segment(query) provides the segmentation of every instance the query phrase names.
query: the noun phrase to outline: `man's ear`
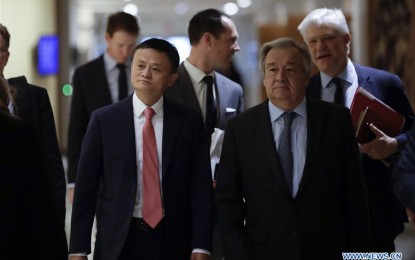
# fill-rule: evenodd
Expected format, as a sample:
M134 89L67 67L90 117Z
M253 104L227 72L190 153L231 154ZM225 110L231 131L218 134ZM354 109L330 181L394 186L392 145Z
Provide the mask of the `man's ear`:
M173 85L178 78L178 73L172 73L170 76L170 78L168 84L169 87Z

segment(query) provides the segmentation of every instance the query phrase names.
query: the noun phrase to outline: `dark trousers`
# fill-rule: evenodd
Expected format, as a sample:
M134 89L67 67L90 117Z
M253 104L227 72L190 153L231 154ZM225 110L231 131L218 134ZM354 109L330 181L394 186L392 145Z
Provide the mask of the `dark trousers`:
M169 259L168 254L166 247L166 234L164 226L154 229L150 229L141 227L138 225L132 225L129 232L126 242L120 256L119 260L164 260Z

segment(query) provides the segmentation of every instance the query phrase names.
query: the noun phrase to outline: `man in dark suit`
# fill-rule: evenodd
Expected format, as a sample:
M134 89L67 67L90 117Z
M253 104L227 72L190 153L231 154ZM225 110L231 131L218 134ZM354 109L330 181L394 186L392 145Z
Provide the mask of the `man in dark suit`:
M411 130L408 133L408 139L407 143L405 147L402 151L399 159L394 168L393 182L395 193L405 206L409 208L410 211L415 212L415 123L414 123Z
M54 192L48 175L44 174L44 166L38 137L33 127L29 127L16 118L0 111L0 203L2 210L0 217L0 258L6 260L34 259L63 260L67 259L67 245L65 235L61 220L57 215L52 196Z
M139 26L136 17L123 12L118 12L109 16L107 26L105 38L107 45L106 52L98 58L87 63L76 69L73 78L72 83L74 90L72 98L71 96L70 117L68 132L68 197L72 200L74 186L82 142L92 112L96 109L119 101L126 97L128 93L132 93L131 83L128 76L123 77L123 75L129 75L130 71L131 54L136 44L137 38L139 34Z
M365 250L370 239L367 195L363 177L357 144L354 137L350 115L347 109L328 103L305 97L311 65L311 59L306 47L299 45L291 38L281 38L264 44L260 52L261 69L264 75L263 83L267 94L268 100L244 112L229 122L225 136L219 168L216 192L216 201L226 260L260 259L311 259L341 259L343 252L352 252Z
M407 140L406 131L410 128L413 117L413 113L401 81L397 76L390 73L372 68L361 66L350 61L348 57L350 49L351 37L346 20L341 10L323 8L312 11L302 22L298 28L308 46L314 63L321 72L311 78L307 91L307 95L330 102L334 102L337 95L339 104L350 108L356 89L360 86L406 117L406 123L401 134L397 136L388 136L372 125L371 129L377 138L371 142L360 145L360 150L363 154L363 168L369 195L371 219L374 244L372 250L379 252L394 252L394 238L403 231L406 217L404 208L394 195L391 183L392 166L387 166L383 161L387 161L394 155L398 153ZM336 77L339 82L339 91L336 91L335 81Z
M90 237L94 214L97 219L97 235L94 258L103 260L148 259L158 260L167 259L209 259L208 253L211 249L212 215L212 188L210 174L208 139L201 116L194 111L163 97L164 90L173 84L177 77L179 58L176 48L166 41L152 38L139 44L136 48L131 66L132 73L131 78L135 92L123 101L97 110L93 113L83 142L73 206L70 245L71 259L86 259L86 254L90 253ZM155 176L160 187L150 189L147 184L147 164L149 160L145 159L147 138L143 137L146 127L144 115L148 109L155 111L155 115L150 122L154 129L157 147L153 151L156 157L152 162L159 167ZM150 222L146 205L152 205L156 208L158 202L159 219ZM154 203L148 204L146 199L150 197L145 195L148 190L156 191Z
M57 211L57 216L61 225L62 237L55 239L61 239L62 243L67 247L66 237L64 232L66 211L66 183L64 169L58 142L55 125L54 117L48 94L45 89L28 83L24 76L9 79L6 81L3 73L8 61L10 54L8 50L10 43L10 35L6 27L0 24L0 79L7 92L7 102L9 113L20 119L23 124L31 126L36 133L41 139L41 155L40 159L43 160L45 165L43 174L47 175L48 178L51 183L53 191L51 197L54 203L52 207Z
M214 9L206 9L194 15L189 23L188 30L188 34L191 46L191 51L189 56L179 67L178 71L179 77L174 85L166 90L166 97L170 98L177 102L193 109L203 116L206 128L211 137L211 163L213 184L215 187L215 169L220 157L224 132L228 123L229 119L242 112L244 108L242 87L236 83L217 72L215 70L228 68L231 64L233 54L240 49L237 42L238 34L236 27L230 17L218 10ZM208 95L208 85L204 80L205 76L213 76L213 82L212 91L214 106L214 110L213 123L210 123ZM217 260L222 259L222 253L219 233L215 224L212 259Z

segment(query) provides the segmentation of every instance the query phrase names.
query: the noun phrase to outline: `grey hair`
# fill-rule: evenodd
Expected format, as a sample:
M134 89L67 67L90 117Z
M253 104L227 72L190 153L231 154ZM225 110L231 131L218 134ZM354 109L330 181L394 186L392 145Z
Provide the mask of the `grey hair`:
M309 13L298 26L298 29L302 36L305 42L307 42L306 36L306 31L309 26L313 24L318 26L325 25L333 27L342 34L346 34L350 32L346 19L341 9L333 8L334 9L323 8L319 8L321 9L316 9Z
M311 70L312 62L311 57L307 48L307 47L302 44L297 43L294 39L286 37L281 37L283 38L278 38L270 42L264 43L260 50L259 54L260 66L262 74L264 75L265 69L265 59L267 55L271 49L277 49L294 48L298 50L299 52L303 57L303 66L305 71L309 76Z

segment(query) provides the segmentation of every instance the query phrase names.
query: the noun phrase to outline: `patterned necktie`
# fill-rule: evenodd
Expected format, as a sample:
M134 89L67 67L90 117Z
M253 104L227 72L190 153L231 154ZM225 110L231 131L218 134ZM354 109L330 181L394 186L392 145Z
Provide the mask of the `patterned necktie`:
M344 96L342 84L341 79L336 77L331 80L335 85L336 87L334 98L334 103L344 106Z
M291 125L292 121L297 114L294 112L283 112L282 116L284 120L284 127L281 133L279 140L279 151L278 151L281 168L283 175L285 178L287 186L291 194L293 193L293 160L291 140Z
M215 102L213 94L213 77L208 75L203 78L203 80L206 84L207 85L206 94L206 113L205 124L209 137L214 131L214 129L216 125L217 117L217 111Z
M143 201L142 212L143 218L147 224L154 228L159 223L163 216L162 208L162 204L158 166L157 149L154 129L152 123L152 118L156 111L149 107L143 111L145 118L146 118L143 129L143 158L142 175Z
M119 93L118 95L118 99L119 101L127 97L128 95L127 74L126 76L125 65L123 64L118 64L115 66L119 69L118 86Z

